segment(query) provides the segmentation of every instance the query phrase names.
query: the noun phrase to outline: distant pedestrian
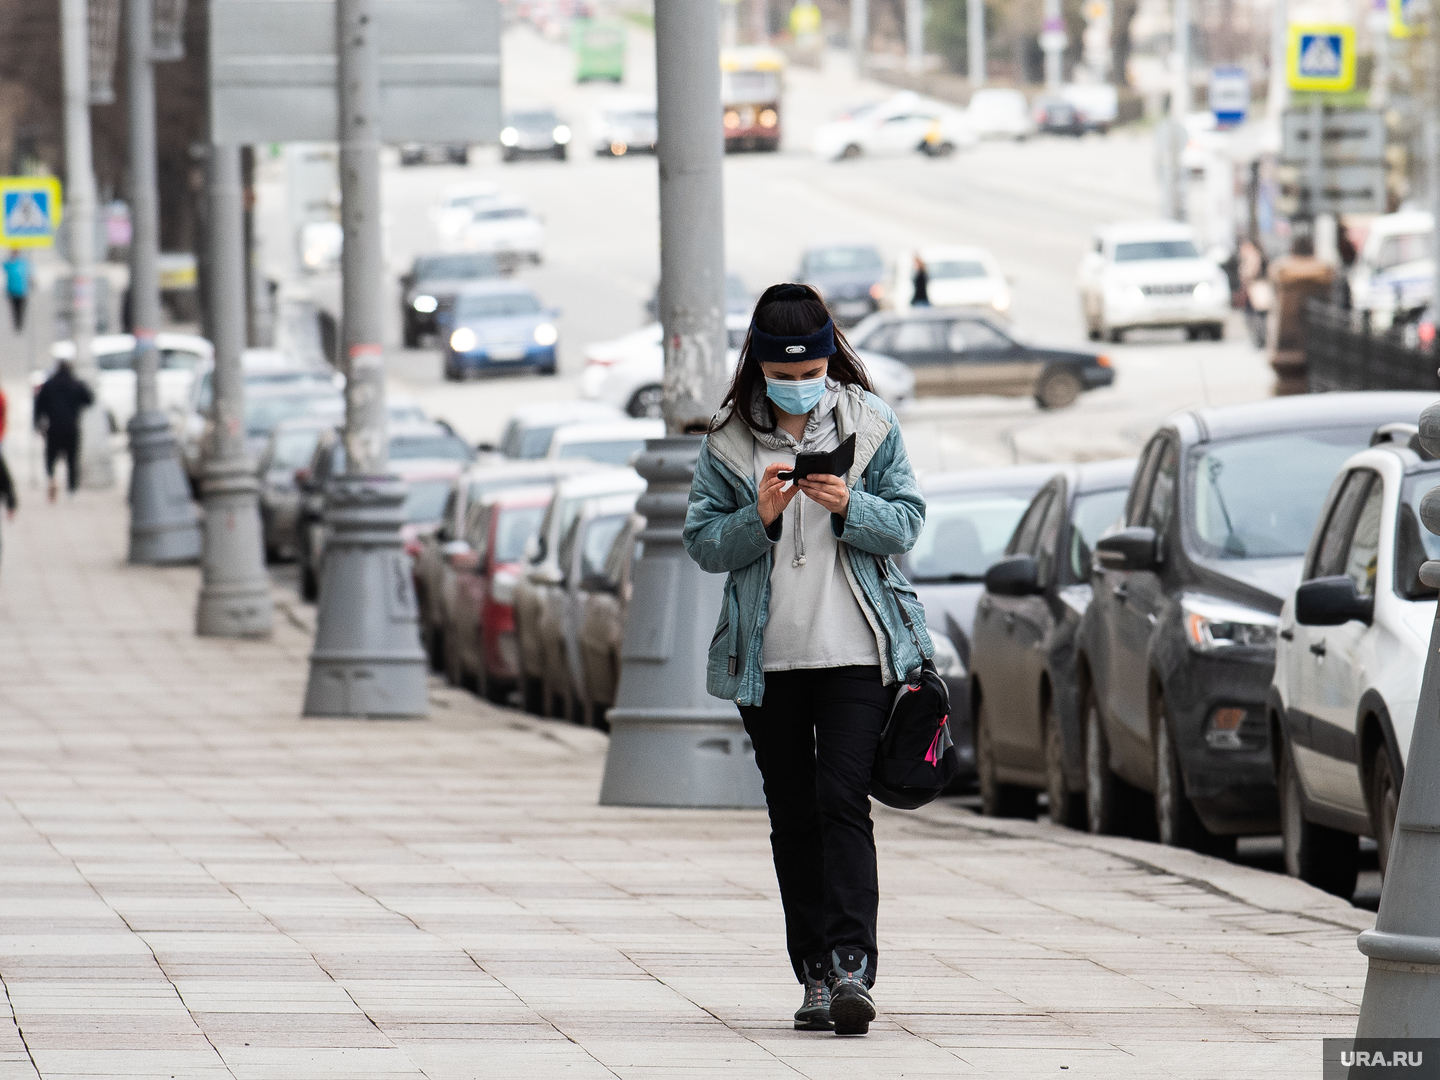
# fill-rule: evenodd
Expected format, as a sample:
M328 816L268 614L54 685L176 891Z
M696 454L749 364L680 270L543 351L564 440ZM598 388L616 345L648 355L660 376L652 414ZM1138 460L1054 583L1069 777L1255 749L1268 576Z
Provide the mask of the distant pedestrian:
M0 502L4 502L6 520L13 520L18 504L14 483L2 452L0 452Z
M29 289L29 261L19 249L11 249L4 264L6 280L6 290L10 304L14 332L22 332Z
M1263 251L1251 239L1245 239L1240 244L1237 256L1237 271L1244 303L1247 326L1252 342L1257 349L1265 346L1267 317L1273 303L1274 289L1267 277L1267 264Z
M889 557L912 548L926 514L894 413L873 392L863 365L832 321L819 294L807 285L772 285L759 299L731 388L699 452L683 536L687 551L707 573L727 573L727 598L707 660L707 690L738 705L763 779L790 961L805 991L794 1028L864 1035L876 1011L870 991L877 972L878 873L869 797L874 760L899 680L919 668L931 649L920 604ZM796 455L834 453L843 475L811 474L789 485L778 474L795 466Z
M914 259L914 270L912 278L912 306L931 306L928 294L928 283L929 279L928 270L922 258L917 254Z
M68 490L73 494L79 485L80 415L93 401L93 394L86 384L75 377L69 363L62 360L37 393L34 405L34 421L36 429L45 433L45 456L49 500L55 501L58 490L54 475L56 462L62 457L66 460Z

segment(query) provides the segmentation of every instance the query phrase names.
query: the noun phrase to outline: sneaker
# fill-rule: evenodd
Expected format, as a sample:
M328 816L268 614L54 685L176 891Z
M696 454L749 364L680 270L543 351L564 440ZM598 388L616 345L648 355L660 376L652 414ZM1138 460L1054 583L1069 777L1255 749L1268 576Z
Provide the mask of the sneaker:
M831 989L824 979L812 979L807 971L805 979L805 994L803 1004L794 1015L794 1026L796 1030L815 1031L828 1031L832 1026L830 1015L831 999Z
M862 953L835 950L832 954L832 970L830 974L830 1017L836 1035L867 1035L870 1022L875 1018L876 1010L865 976L868 966L868 957Z

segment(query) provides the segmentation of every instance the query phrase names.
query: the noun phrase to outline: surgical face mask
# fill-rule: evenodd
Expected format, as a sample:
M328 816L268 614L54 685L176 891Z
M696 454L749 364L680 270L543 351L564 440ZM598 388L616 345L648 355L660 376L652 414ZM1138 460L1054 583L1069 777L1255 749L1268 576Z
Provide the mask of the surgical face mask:
M826 376L822 376L813 379L796 381L770 379L766 377L767 396L776 406L785 412L794 415L808 414L820 401L824 394L826 386Z

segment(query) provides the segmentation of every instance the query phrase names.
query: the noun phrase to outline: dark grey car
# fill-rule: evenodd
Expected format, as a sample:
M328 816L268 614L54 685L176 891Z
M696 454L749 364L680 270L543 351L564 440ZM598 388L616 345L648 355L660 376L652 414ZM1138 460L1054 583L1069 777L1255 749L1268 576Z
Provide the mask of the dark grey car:
M1037 493L1007 545L1004 557L987 571L985 593L978 602L971 649L971 707L975 722L975 754L983 812L992 816L1035 816L1038 789L1047 791L1051 821L1079 828L1084 824L1084 762L1075 664L1078 629L1091 597L1091 562L1094 545L1105 530L1122 520L1135 460L1067 466Z
M810 247L803 252L796 281L814 286L821 294L838 326L849 327L877 310L882 278L885 272L884 261L878 249L871 244L837 244Z
M438 333L437 314L453 302L455 297L467 283L501 276L501 268L494 255L486 253L464 253L421 255L416 257L411 270L401 277L401 311L403 340L406 348L418 348L424 335Z

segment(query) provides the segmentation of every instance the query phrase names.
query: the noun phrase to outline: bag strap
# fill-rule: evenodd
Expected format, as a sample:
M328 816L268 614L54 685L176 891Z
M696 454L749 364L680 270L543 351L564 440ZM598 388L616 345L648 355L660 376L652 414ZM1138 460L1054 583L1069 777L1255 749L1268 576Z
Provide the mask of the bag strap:
M872 557L876 560L878 570L886 586L894 599L903 624L909 633L915 645L923 663L926 658L915 627L903 601L901 600L890 576L888 558L872 553Z

